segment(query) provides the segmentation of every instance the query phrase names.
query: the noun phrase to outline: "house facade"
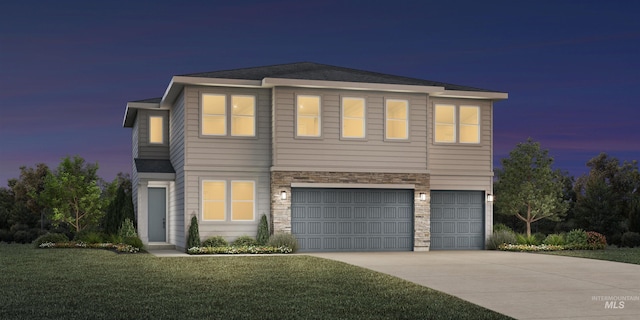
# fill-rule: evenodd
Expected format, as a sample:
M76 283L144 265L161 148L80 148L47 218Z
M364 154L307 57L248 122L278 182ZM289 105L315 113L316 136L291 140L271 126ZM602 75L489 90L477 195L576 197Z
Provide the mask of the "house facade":
M162 97L128 102L123 125L132 129L132 172L133 194L139 234L146 245L170 245L184 250L190 219L198 217L200 237L221 236L231 240L243 235L255 236L260 216L267 215L272 232L293 233L298 240L302 251L382 251L458 249L483 249L486 237L491 234L492 218L493 143L493 102L507 98L507 93L307 62L174 76Z

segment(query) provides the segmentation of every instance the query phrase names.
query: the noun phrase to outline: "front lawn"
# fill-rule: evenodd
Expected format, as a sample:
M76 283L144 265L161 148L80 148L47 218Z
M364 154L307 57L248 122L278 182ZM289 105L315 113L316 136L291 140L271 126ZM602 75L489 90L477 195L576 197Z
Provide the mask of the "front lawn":
M632 248L619 248L610 246L603 250L574 250L562 251L544 252L544 254L548 254L595 259L612 261L636 264L640 264L640 247Z
M36 249L28 245L15 245L0 244L0 319L262 319L510 319L505 316L442 293L393 277L342 263L308 256L279 256L158 258L148 254L120 254L110 251L90 249Z

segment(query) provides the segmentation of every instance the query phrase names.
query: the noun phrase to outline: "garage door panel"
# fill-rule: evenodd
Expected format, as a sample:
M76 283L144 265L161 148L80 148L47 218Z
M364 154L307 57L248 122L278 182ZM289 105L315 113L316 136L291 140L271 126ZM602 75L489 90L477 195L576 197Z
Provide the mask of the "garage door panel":
M484 249L484 192L476 191L431 191L431 250L455 250Z
M292 231L300 241L300 251L408 251L413 249L413 190L351 189L318 189L292 188ZM312 199L322 198L322 203L307 203ZM314 213L320 209L321 214L311 215L309 208L314 208ZM305 196L297 196L300 192Z

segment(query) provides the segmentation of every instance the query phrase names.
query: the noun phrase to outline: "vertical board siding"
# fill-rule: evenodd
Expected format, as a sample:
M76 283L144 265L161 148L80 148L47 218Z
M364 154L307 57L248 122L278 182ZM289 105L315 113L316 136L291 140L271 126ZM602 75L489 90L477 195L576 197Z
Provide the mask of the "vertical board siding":
M273 165L278 168L294 167L315 169L319 168L343 171L367 169L376 172L410 170L426 170L427 138L427 94L394 93L369 91L358 91L278 87L274 89L275 105L273 115L274 130L273 139ZM321 138L295 138L295 107L296 95L317 95L321 97ZM341 114L340 110L342 97L364 98L366 109L366 139L341 139ZM385 99L400 99L409 101L409 139L402 141L384 141L384 113Z
M138 158L147 159L169 159L169 120L168 122L169 112L164 110L149 110L142 109L138 110L136 122L138 123ZM149 142L149 116L164 116L163 132L165 139L165 143L161 145L151 144Z
M270 175L268 171L260 172L231 172L209 171L185 171L186 182L186 220L190 222L192 216L197 216L199 221L199 232L202 239L214 236L222 236L231 241L240 236L244 235L248 235L255 238L257 234L257 229L260 219L263 214L269 216L271 199L270 194ZM202 220L201 203L202 196L201 187L203 180L223 180L227 181L227 193L230 188L230 180L248 180L255 181L255 216L253 221L230 221L230 204L227 203L226 221L206 221Z
M473 172L487 174L493 171L492 158L492 101L465 99L430 98L429 107L429 129L427 133L429 143L428 164L428 168L434 175L439 171ZM436 104L471 105L480 107L480 144L455 144L435 143L433 126L434 118L434 110Z
M224 170L225 167L230 168L246 167L251 168L270 168L271 159L271 89L233 88L211 87L187 87L185 90L186 94L185 113L186 128L185 133L186 149L185 166L200 169ZM208 136L201 135L200 101L203 93L222 94L253 95L256 99L256 137ZM231 128L227 128L228 134Z
M174 244L180 248L186 247L185 231L184 188L185 190L184 179L184 152L185 148L184 135L185 126L184 113L184 95L180 95L170 112L170 128L169 132L170 154L170 160L176 172L176 176L175 181L170 189L169 221L172 231L169 235L169 242Z

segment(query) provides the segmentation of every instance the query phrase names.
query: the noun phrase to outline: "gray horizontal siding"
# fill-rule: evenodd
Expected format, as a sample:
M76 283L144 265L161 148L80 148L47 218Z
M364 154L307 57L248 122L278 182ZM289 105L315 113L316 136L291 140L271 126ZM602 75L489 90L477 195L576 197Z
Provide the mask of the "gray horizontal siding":
M138 124L138 158L149 159L169 159L169 112L160 110L148 110L140 109L138 112L136 121ZM149 116L164 116L164 123L163 127L164 131L164 144L160 145L149 143Z
M492 170L492 102L483 100L459 99L431 98L429 102L429 129L427 133L429 142L428 164L428 168L432 174L445 171L456 171L462 174L467 173L476 173L489 174ZM480 126L480 144L469 145L461 144L439 144L434 142L433 120L434 118L434 106L438 104L471 105L480 106L481 119Z
M132 169L131 175L132 187L132 197L135 217L137 218L138 214L138 204L137 200L138 190L138 177L137 170L135 164L134 159L138 157L138 123L137 118L134 122L132 129L132 157L131 161Z
M185 167L209 167L213 169L224 167L255 167L268 168L271 164L271 89L265 89L202 87L187 87L185 90L186 94L185 113ZM256 97L256 137L206 136L201 136L200 103L202 93L225 94L252 95Z
M492 184L493 176L475 176L455 175L430 175L430 186L431 190L483 190L488 192L486 193L492 193Z
M185 183L186 187L186 210L188 217L185 217L188 226L193 215L197 215L199 220L199 231L200 235L203 240L212 236L223 236L229 241L243 235L256 236L258 223L263 214L269 216L271 199L270 194L270 174L268 170L261 172L238 172L186 171L185 174L186 179ZM255 221L230 221L227 213L227 221L205 221L202 219L201 204L201 186L202 180L251 180L255 181L256 194L255 211Z
M288 167L317 169L324 168L345 171L366 168L375 172L384 172L390 170L426 170L427 136L427 96L420 94L408 94L361 91L291 88L274 88L275 104L274 112L273 165L280 170ZM320 139L308 138L295 138L295 95L319 95L321 99L321 117L322 135ZM366 138L361 140L349 139L341 139L341 131L340 106L342 97L355 97L364 98L366 107ZM384 109L385 99L401 99L409 101L409 141L384 141Z
M180 95L170 112L170 139L170 159L176 172L176 177L173 186L170 190L169 222L172 227L171 229L176 231L169 233L169 241L180 248L185 248L186 244L185 230L188 223L185 216L184 195L185 186L184 181L184 151L185 147L184 138L184 95Z

